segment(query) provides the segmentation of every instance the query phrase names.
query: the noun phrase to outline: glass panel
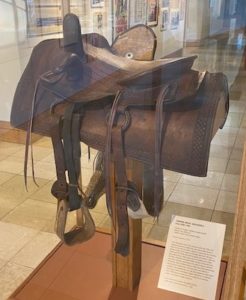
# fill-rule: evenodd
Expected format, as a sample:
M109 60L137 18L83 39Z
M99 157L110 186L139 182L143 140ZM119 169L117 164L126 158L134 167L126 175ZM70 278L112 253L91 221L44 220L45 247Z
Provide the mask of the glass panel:
M10 233L0 245L0 270L9 261L25 267L36 267L36 262L22 261L18 253L27 243L32 248L32 239L47 239L50 246L43 251L46 255L57 242L53 229L56 211L56 199L50 193L57 176L50 130L57 121L52 115L54 111L63 118L64 103L93 101L81 112L81 172L83 193L99 194L98 199L90 199L90 212L98 228L111 228L111 220L107 209L104 182L105 176L97 177L105 166L101 166L102 154L97 154L106 148L106 128L115 97L119 90L123 91L122 101L138 101L125 112L126 120L123 127L123 151L126 156L144 162L146 168L151 165L146 181L149 186L150 202L154 199L152 188L160 179L164 187L164 203L158 219L152 216L143 217L143 239L165 243L172 215L179 215L227 224L224 254L228 254L232 236L232 229L240 177L240 168L246 132L245 47L246 40L245 29L245 1L237 0L190 1L182 0L94 0L90 1L80 0L63 1L59 0L0 1L0 88L1 94L0 129L0 235L10 228ZM62 28L63 12L68 10L77 15L80 21L84 49L83 53L80 41L76 44L68 38L68 46L64 47ZM32 181L32 163L28 163L28 191L25 190L23 169L26 146L26 131L32 129L31 141L27 139L27 145L32 143L32 148L35 174L38 186ZM226 121L220 130L226 113L226 90L221 79L216 86L209 76L223 76L216 73L223 73L228 80L230 105ZM164 114L161 107L158 88L170 84L167 99L176 103L164 104ZM20 123L11 122L14 128L10 126L11 111L15 92L19 101L14 118L21 119ZM9 240L16 242L15 231L26 236L20 244L10 245ZM92 174L94 183L100 178L98 191L89 185ZM128 182L122 187L132 193L135 187ZM75 214L70 214L68 228L75 224ZM35 93L35 85L41 81L42 93ZM25 123L33 113L34 124ZM21 93L17 87L20 80L24 87ZM28 76L25 80L21 77L26 67ZM218 86L223 87L222 96L218 97ZM119 108L119 120L123 119L122 112ZM4 296L1 291L1 278L0 274L0 298ZM8 248L19 250L10 254ZM70 180L66 170L64 180ZM155 167L159 176L153 177ZM159 141L158 136L159 129L162 133ZM39 112L42 117L35 119ZM160 176L163 168L163 181Z

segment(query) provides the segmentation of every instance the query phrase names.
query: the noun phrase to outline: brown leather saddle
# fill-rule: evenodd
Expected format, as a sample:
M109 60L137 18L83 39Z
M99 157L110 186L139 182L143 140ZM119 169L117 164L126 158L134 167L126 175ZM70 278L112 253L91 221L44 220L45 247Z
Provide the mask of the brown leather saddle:
M163 168L197 176L206 176L210 143L217 130L223 126L227 115L229 102L226 76L220 73L197 72L191 68L196 56L166 59L153 60L156 44L156 37L151 29L143 25L139 25L120 35L110 48L105 38L97 34L81 35L79 21L75 15L69 14L64 17L64 38L43 41L34 48L29 62L18 84L12 106L11 119L12 126L27 130L27 143L25 159L25 179L27 166L28 150L31 140L31 132L35 132L52 138L57 174L57 179L52 188L52 192L58 199L56 230L59 237L68 244L82 242L90 238L94 233L94 224L88 209L89 196L100 182L100 193L105 188L108 211L112 214L111 201L110 161L114 161L116 181L116 211L118 223L116 251L124 256L128 254L129 238L128 209L136 213L143 205L151 216L158 217L163 204ZM90 188L91 193L83 193L80 182L81 171L80 160L80 141L100 151L97 169L99 181ZM143 196L142 201L138 196L134 183L128 180L125 163L126 157L144 162L145 170L144 184L148 186L152 198ZM77 227L65 234L67 212L78 209L79 215Z

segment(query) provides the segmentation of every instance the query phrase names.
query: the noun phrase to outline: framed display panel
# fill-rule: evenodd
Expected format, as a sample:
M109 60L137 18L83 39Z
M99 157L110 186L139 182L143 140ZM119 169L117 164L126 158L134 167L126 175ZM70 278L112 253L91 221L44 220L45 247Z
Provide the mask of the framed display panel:
M93 31L99 33L103 34L103 30L105 25L105 15L101 12L97 12L93 14Z
M146 14L147 4L147 0L137 0L133 1L130 1L130 27L131 27L138 24L146 24L147 18Z
M169 7L170 1L171 0L161 0L160 2L160 6L161 8L168 7Z
M104 0L91 0L91 7L93 8L104 7Z
M150 26L157 26L158 22L158 0L148 0L147 3L147 25Z
M127 30L129 26L129 20L128 22L129 12L129 0L114 0L113 5L113 39L119 34Z
M61 0L54 0L50 1L44 0L41 1L36 0L32 1L27 1L27 32L28 36L36 36L40 35L60 33L62 30L62 5Z
M87 9L86 0L79 0L81 1L76 0L72 0L71 2L70 0L70 12L71 12L75 14L80 18L84 18L85 17L87 13Z
M164 8L160 10L160 21L161 19L160 30L162 31L166 31L168 29L169 25L169 10L168 8Z
M171 30L178 29L179 25L179 13L180 15L179 9L171 9L170 12L170 28Z

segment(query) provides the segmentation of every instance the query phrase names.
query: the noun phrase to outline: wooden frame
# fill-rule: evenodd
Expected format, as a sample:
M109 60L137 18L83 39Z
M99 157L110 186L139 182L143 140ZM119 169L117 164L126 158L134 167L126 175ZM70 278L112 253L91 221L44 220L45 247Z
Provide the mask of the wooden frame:
M147 5L147 25L150 26L157 26L158 24L158 0L148 0Z
M234 221L233 233L228 267L226 275L226 278L224 290L222 298L224 300L242 300L244 297L245 281L246 253L245 249L246 233L246 145L245 143L244 148L243 158L241 166L241 170L239 190L237 203Z

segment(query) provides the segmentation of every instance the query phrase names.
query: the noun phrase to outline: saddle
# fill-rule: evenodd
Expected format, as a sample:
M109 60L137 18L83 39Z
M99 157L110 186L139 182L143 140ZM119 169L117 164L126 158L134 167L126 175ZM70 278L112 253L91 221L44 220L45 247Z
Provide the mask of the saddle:
M51 192L58 200L57 218L55 227L58 235L64 242L70 245L88 240L94 233L95 227L88 208L92 207L96 204L90 199L97 198L105 188L108 211L112 215L111 190L116 189L117 240L115 251L125 256L129 250L129 219L128 215L142 217L138 212L144 208L152 217L158 217L163 205L163 168L195 176L206 176L210 143L217 130L223 127L228 111L229 102L227 80L222 73L199 72L191 68L197 56L154 60L156 37L151 29L143 25L138 25L118 36L111 47L103 36L94 33L82 35L78 19L75 15L69 14L64 17L63 29L64 39L46 40L38 44L33 50L28 64L18 84L14 97L11 114L11 125L27 131L24 173L26 179L26 171L32 132L51 137L54 150L57 178ZM95 175L97 180L89 185L89 191L85 192L81 189L80 141L99 151ZM144 162L144 183L150 191L140 199L133 182L128 179L126 169L126 157ZM78 225L70 231L65 233L66 222L68 211L78 210ZM115 164L116 187L111 186L111 161Z

